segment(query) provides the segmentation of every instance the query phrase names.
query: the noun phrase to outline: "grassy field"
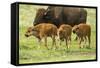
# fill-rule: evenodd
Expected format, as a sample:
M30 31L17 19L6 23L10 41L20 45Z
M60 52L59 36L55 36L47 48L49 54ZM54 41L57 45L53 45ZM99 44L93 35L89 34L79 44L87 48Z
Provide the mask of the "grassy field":
M69 61L84 60L91 60L96 59L96 33L96 13L95 9L84 8L87 10L88 14L87 20L88 24L90 24L92 29L91 36L91 49L85 49L87 48L79 49L77 41L74 41L75 37L74 33L73 35L72 33L72 39L69 52L68 51L66 48L64 41L63 43L60 47L59 45L59 48L55 50L56 49L47 50L44 45L43 43L40 45L35 37L32 36L28 38L27 39L24 35L28 27L33 25L33 23L37 9L41 7L42 7L44 6L40 6L24 5L20 5L19 12L19 40L20 38L19 43L19 63L21 64L30 63L34 63L49 62L53 62L57 61L55 62L64 61ZM51 48L52 41L51 38L48 38L48 47ZM46 8L46 7L47 6L43 7Z

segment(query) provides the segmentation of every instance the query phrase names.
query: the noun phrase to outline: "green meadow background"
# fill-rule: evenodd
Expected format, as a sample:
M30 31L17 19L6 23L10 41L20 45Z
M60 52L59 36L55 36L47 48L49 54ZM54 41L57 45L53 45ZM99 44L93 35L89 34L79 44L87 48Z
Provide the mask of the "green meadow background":
M19 63L21 64L36 63L49 62L53 62L68 61L86 60L95 60L96 58L96 10L92 8L84 8L86 9L88 14L87 17L87 24L90 24L91 26L92 31L91 32L91 49L84 48L80 49L79 48L78 42L74 40L76 36L75 34L72 34L72 39L69 51L67 49L65 45L65 43L64 41L60 47L60 45L56 45L60 48L57 49L53 48L54 49L47 50L45 46L44 47L44 43L40 44L37 39L38 38L36 38L33 36L26 38L28 37L24 37L26 36L24 35L27 30L28 27L33 26L33 22L37 11L39 8L45 8L46 10L47 6L39 6L33 5L35 6L31 5L24 5L20 4L19 9ZM52 45L52 41L51 38L48 38L48 46L50 49ZM88 45L87 43L86 45ZM43 40L42 41L43 43Z

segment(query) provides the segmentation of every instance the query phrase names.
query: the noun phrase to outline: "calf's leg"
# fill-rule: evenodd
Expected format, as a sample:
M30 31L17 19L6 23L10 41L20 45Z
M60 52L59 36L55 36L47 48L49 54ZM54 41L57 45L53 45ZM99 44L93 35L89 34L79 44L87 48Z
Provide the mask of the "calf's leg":
M56 44L56 40L54 34L52 37L52 49L55 44L56 49L57 48Z
M65 39L67 50L69 48L68 43L68 38Z
M81 38L83 37L79 37L79 48L81 48L81 43L83 39Z
M88 38L89 44L88 48L90 48L90 46L91 40L89 35Z
M49 48L47 46L47 36L44 37L45 41L45 46L48 50Z

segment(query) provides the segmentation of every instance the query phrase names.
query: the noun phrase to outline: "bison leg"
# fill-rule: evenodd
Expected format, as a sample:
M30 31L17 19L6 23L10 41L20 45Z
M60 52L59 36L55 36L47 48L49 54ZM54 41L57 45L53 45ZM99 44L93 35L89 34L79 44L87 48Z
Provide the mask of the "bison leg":
M91 40L89 35L88 38L89 44L88 48L90 48L90 46Z
M39 46L40 45L42 44L42 39L38 39ZM40 46L37 47L40 48Z
M69 36L68 39L70 46L71 44L71 36Z
M68 42L68 38L66 38L65 41L66 42L67 52L69 52L69 47Z
M47 36L45 36L45 46L48 50L47 43Z
M87 47L86 46L87 38L86 35L83 39L84 43L83 48Z
M82 38L79 38L79 48L81 48L81 46Z
M65 40L67 48L68 50L69 47L67 42L68 40L68 38L65 39Z
M52 36L52 47L53 49L54 44L57 49L56 42L55 36Z

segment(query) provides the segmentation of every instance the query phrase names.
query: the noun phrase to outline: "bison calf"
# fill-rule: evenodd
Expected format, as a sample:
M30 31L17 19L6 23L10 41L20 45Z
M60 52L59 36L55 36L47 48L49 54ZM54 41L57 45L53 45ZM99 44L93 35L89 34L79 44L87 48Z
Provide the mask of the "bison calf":
M51 37L53 42L52 43L52 48L54 44L56 47L56 42L55 37L57 34L57 27L55 25L51 24L47 23L49 24L45 23L40 23L42 24L35 25L37 26L29 27L25 35L27 37L32 35L39 39L41 41L42 38L46 39L45 40L45 45L47 48L48 50L47 43L47 37Z
M90 49L90 45L91 39L90 40L91 34L91 29L90 25L86 24L80 24L73 27L73 34L74 32L77 36L79 40L79 44L80 46L79 47L81 48L81 42L85 41L85 44L88 39L89 43L89 47Z
M60 26L58 30L58 33L57 33L60 40L60 44L61 46L61 41L64 41L65 40L67 48L69 48L68 43L66 42L71 41L71 39L72 27L69 25L64 24Z

